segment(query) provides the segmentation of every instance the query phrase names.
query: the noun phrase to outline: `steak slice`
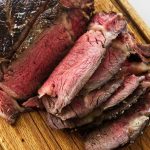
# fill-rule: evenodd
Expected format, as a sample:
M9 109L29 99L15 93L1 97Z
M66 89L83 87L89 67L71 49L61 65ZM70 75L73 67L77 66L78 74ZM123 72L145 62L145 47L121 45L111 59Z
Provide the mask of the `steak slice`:
M88 114L89 113L93 111L93 109L97 108L98 107L110 97L121 85L123 81L123 78L118 75L120 77L117 77L113 79L110 81L100 89L98 90L96 90L84 96L79 96L74 99L71 104L65 107L60 114L56 115L59 117L63 120L65 120L73 118L82 118Z
M106 123L101 126L87 135L85 142L85 148L88 150L97 150L101 149L102 150L113 149L124 145L130 141L133 141L140 133L146 125L149 119L150 111L150 95L147 97L146 97L138 102L134 107L130 109L130 111L116 120Z
M43 32L37 40L25 51L21 54L19 58L10 65L7 71L4 75L4 80L0 84L1 89L7 93L9 95L17 99L24 99L28 98L33 95L46 78L58 63L60 60L66 53L68 49L73 43L72 37L76 38L78 33L74 32L74 31L73 27L76 22L76 27L80 31L86 26L87 20L83 15L81 10L77 9L74 9L67 12L64 12L55 23L55 24ZM74 18L71 17L74 16Z
M138 77L134 75L132 75L128 77L124 82L123 86L119 88L113 96L107 101L106 102L104 105L105 105L104 108L105 110L114 106L118 104L128 97L131 93L132 94L135 89L139 86L140 82L144 80L145 78L144 76Z
M120 32L126 27L126 23L124 19L119 15L115 13L100 13L95 16L90 26L90 30L81 37L64 60L62 61L49 78L39 90L38 92L40 97L44 96L46 94L50 96L49 102L50 100L51 102L51 109L48 111L55 115L57 112L61 112L62 108L71 103L71 101L81 89L88 80L92 75L97 68L100 63L103 56L106 50L105 48L111 40L109 39L115 39ZM107 36L106 32L113 36L111 37ZM110 23L113 26L109 27ZM104 20L106 16L107 20Z
M0 90L0 117L4 118L5 119L11 124L15 123L16 118L18 117L19 113L24 111L24 109L19 106L16 101L4 92Z
M52 7L57 3L56 0L32 0L28 1L22 0L1 0L0 3L0 54L6 57L10 57L14 51L15 50L18 48L23 41L27 35L38 16L47 8L45 7Z
M111 46L109 47L105 57L101 64L100 64L98 68L91 78L90 79L86 84L83 89L84 94L85 93L87 92L87 93L93 90L101 87L102 86L114 76L120 69L122 65L125 61L129 53L128 47L127 47L125 42L123 40L122 38L119 38L112 42Z

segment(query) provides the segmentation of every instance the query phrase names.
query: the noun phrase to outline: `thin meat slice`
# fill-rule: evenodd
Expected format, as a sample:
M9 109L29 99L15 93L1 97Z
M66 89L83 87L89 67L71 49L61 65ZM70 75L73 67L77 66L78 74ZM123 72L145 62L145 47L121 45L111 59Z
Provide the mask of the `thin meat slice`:
M16 118L18 117L19 113L24 111L24 109L19 106L16 101L4 92L0 90L0 117L4 118L5 119L11 124L15 123Z
M114 119L118 117L128 110L133 104L137 102L142 95L146 92L146 88L140 87L130 96L124 101L127 103L123 103L118 106L117 106L110 110L104 110L103 107L100 107L94 110L86 116L82 118L71 119L69 120L64 121L57 117L53 116L50 114L48 114L48 122L50 126L51 127L53 128L54 127L53 122L56 126L55 127L55 129L60 129L70 128L70 129L74 128L78 128L82 126L84 127L86 124L86 128L92 128L101 124L102 124L103 121L108 120ZM59 124L61 121L61 127ZM57 125L57 128L56 127Z
M62 120L66 120L72 118L82 118L88 114L89 113L93 111L93 109L97 108L98 107L104 102L120 87L123 82L123 78L119 76L113 79L105 85L105 86L98 90L96 90L84 96L79 96L74 99L72 103L64 108L61 113L56 116L60 117Z
M134 107L130 109L130 111L116 120L106 123L99 127L98 128L87 135L85 141L85 148L88 150L100 150L98 149L104 150L108 150L116 148L124 145L130 141L133 141L140 133L149 121L150 109L150 95L147 97L146 97L138 102Z
M104 109L107 109L112 107L120 103L121 102L131 94L132 94L135 89L139 86L140 82L144 80L145 78L144 76L138 77L134 75L132 75L128 77L124 82L123 86L119 88L116 92L105 104Z
M81 89L84 85L89 79L97 68L101 61L103 57L106 50L105 47L110 43L113 38L114 40L121 31L126 27L126 23L124 19L119 15L114 13L100 13L95 16L90 26L90 31L89 31L82 36L77 42L70 52L54 71L47 81L44 84L39 90L38 92L40 97L44 96L46 94L50 96L51 105L51 109L49 111L54 114L58 112L61 112L62 108L66 106L67 104L71 103L71 101ZM111 37L106 34L112 35L112 37ZM108 26L111 24L111 27ZM107 20L104 19L107 18Z
M105 120L111 120L117 118L123 114L129 109L132 107L134 107L134 104L138 102L142 95L143 96L145 93L147 88L145 88L141 86L139 88L134 91L132 95L130 95L127 99L117 106L114 106L112 109L104 111L101 115L100 113L100 116L95 118L95 116L93 116L93 121L91 125L88 123L89 125L87 126L91 127L100 125Z
M43 82L48 76L61 59L67 53L68 49L73 43L77 36L81 34L76 32L73 27L75 23L76 24L76 28L80 31L86 26L87 20L82 13L82 11L78 9L74 9L67 12L64 12L55 23L55 24L43 32L38 39L32 45L32 46L22 53L19 58L10 65L7 71L4 75L4 80L0 84L1 89L11 96L17 99L24 99L28 98L33 95Z
M87 93L93 90L101 87L102 86L114 76L120 69L122 65L125 61L128 55L129 55L129 51L127 46L123 39L125 37L119 37L119 38L112 42L112 43L108 49L105 57L101 64L99 66L95 73L92 76L88 82L87 82L82 91L85 93Z

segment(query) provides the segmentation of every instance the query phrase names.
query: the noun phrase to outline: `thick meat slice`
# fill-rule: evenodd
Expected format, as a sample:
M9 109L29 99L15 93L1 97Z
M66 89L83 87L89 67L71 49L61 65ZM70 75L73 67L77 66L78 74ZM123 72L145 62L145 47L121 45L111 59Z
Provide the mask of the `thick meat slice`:
M4 118L5 119L11 124L13 124L18 116L19 113L24 111L24 109L20 107L14 99L9 96L4 92L0 90L0 117Z
M77 42L73 48L66 57L54 71L45 84L41 87L39 91L40 97L46 95L46 94L51 96L50 100L51 102L51 108L52 109L48 110L55 114L59 109L59 113L60 112L62 108L71 102L71 101L76 95L79 91L84 85L94 72L100 63L103 57L106 50L102 47L102 43L100 42L104 42L104 39L101 33L102 32L96 31L96 32L91 30L84 34Z
M121 66L125 61L129 53L128 48L122 39L123 38L118 38L117 40L113 41L111 45L108 49L105 57L101 64L99 66L95 73L94 73L90 79L86 84L83 89L84 93L87 92L89 92L93 90L101 87L102 86L108 81L120 70Z
M134 75L132 75L128 77L124 82L123 86L119 88L116 92L105 104L104 109L107 109L112 107L118 104L128 97L129 95L133 93L133 92L139 85L141 81L145 79L145 77L144 76L138 77Z
M62 57L64 56L68 49L73 43L73 42L72 38L76 38L79 33L75 32L73 28L73 27L76 22L76 27L80 32L86 25L87 20L84 17L80 9L73 9L73 10L66 12L68 13L63 13L53 26L49 28L41 34L39 38L34 42L30 48L23 52L17 60L11 64L7 71L4 75L4 81L0 83L0 87L7 93L11 96L18 99L25 99L31 96L39 87L43 82L45 79L54 68ZM74 16L74 18L71 17ZM71 32L72 34L69 33Z
M137 104L137 105L132 108L131 108L129 112L118 119L104 124L97 129L88 134L85 141L85 148L88 150L100 150L98 149L104 150L108 150L116 148L120 146L122 146L128 142L135 139L138 136L145 126L149 119L150 111L150 96L147 97L141 100Z
M121 77L116 77L116 78L107 83L105 86L98 90L96 90L90 93L85 96L79 96L74 99L72 103L64 108L61 113L56 116L60 117L62 120L66 120L72 118L81 118L85 116L96 108L98 107L110 97L121 85L123 81L123 78Z
M100 13L95 16L90 26L90 30L81 37L73 48L67 56L54 71L47 81L44 84L39 90L38 92L40 96L41 97L47 94L48 96L49 94L51 103L51 108L49 111L54 114L58 112L58 111L61 112L62 108L66 106L67 104L71 103L71 101L76 95L88 80L97 68L105 52L105 47L109 44L111 40L116 38L119 33L126 27L126 23L123 18L119 15L114 13ZM108 36L108 33L113 36L112 37ZM104 20L106 16L107 20ZM109 26L111 23L111 29Z
M26 0L1 0L0 3L0 53L7 57L10 57L10 53L12 54L13 51L18 48L24 39L27 35L36 19L46 8L47 7L53 7L57 2L54 0L32 0L28 1Z

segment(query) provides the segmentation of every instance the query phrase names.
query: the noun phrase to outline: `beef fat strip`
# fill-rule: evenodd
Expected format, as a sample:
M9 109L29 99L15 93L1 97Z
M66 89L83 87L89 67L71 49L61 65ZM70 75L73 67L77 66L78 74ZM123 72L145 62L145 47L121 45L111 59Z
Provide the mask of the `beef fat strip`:
M118 34L124 30L126 26L126 22L120 14L112 13L98 13L100 14L96 14L91 24L90 23L89 31L82 36L77 42L70 52L54 71L47 81L44 84L39 90L38 92L40 97L44 96L45 95L49 95L50 97L49 101L51 102L51 107L49 111L54 114L58 112L58 111L61 112L62 108L66 106L67 104L71 103L71 101L81 89L84 85L89 79L97 68L101 62L106 50L106 48L110 42L118 36Z
M107 123L99 127L95 130L90 133L86 136L85 144L85 148L88 150L100 150L98 149L105 150L110 150L124 145L130 141L133 141L140 133L149 121L150 109L150 95L148 95L148 96L143 99L141 99L133 108L132 107L128 113L122 116L116 120Z
M4 75L4 80L0 84L1 89L7 93L9 95L17 99L25 99L31 96L39 87L43 82L43 81L55 67L60 59L61 58L63 57L66 52L67 49L73 44L74 38L81 34L76 31L82 31L82 29L86 27L86 24L87 20L83 15L82 11L79 9L74 9L67 12L68 13L64 12L55 23L55 24L43 32L35 43L32 44L32 46L22 53L18 59L10 65L7 72ZM73 29L75 25L78 30Z

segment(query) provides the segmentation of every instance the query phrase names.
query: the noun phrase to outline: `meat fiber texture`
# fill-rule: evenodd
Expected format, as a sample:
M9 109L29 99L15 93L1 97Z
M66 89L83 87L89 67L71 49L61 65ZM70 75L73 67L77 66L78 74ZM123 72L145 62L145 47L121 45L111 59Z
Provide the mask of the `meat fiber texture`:
M49 78L39 90L38 92L40 97L42 97L45 95L49 95L50 97L49 101L51 101L50 107L51 107L49 111L53 114L55 114L59 112L61 112L62 108L71 103L72 100L85 84L89 79L100 64L106 50L106 46L114 39L118 36L118 34L124 30L126 26L126 21L119 14L113 13L100 13L95 16L92 23L90 24L89 31L82 36L77 42L66 57L59 65L50 76ZM111 28L110 26L111 23ZM108 36L111 35L113 36Z
M80 10L76 9L74 10L69 11L71 12L63 13L62 15L54 25L42 33L38 39L32 46L22 53L18 59L12 63L8 69L8 71L4 74L4 78L3 82L0 83L0 87L7 93L11 96L17 99L25 99L33 95L46 78L54 68L62 57L64 56L67 51L67 50L73 43L72 37L76 38L79 33L75 32L72 28L75 23L79 31L82 31L81 27L82 28L86 26L86 21L87 21L82 14ZM72 35L69 33L72 32Z
M104 125L99 127L90 133L86 136L85 144L85 148L89 150L97 150L101 149L104 150L108 150L116 148L124 145L130 141L133 141L140 133L149 121L150 109L150 100L149 96L139 101L134 107L130 109L130 111L118 119L113 121L114 122L109 122Z

